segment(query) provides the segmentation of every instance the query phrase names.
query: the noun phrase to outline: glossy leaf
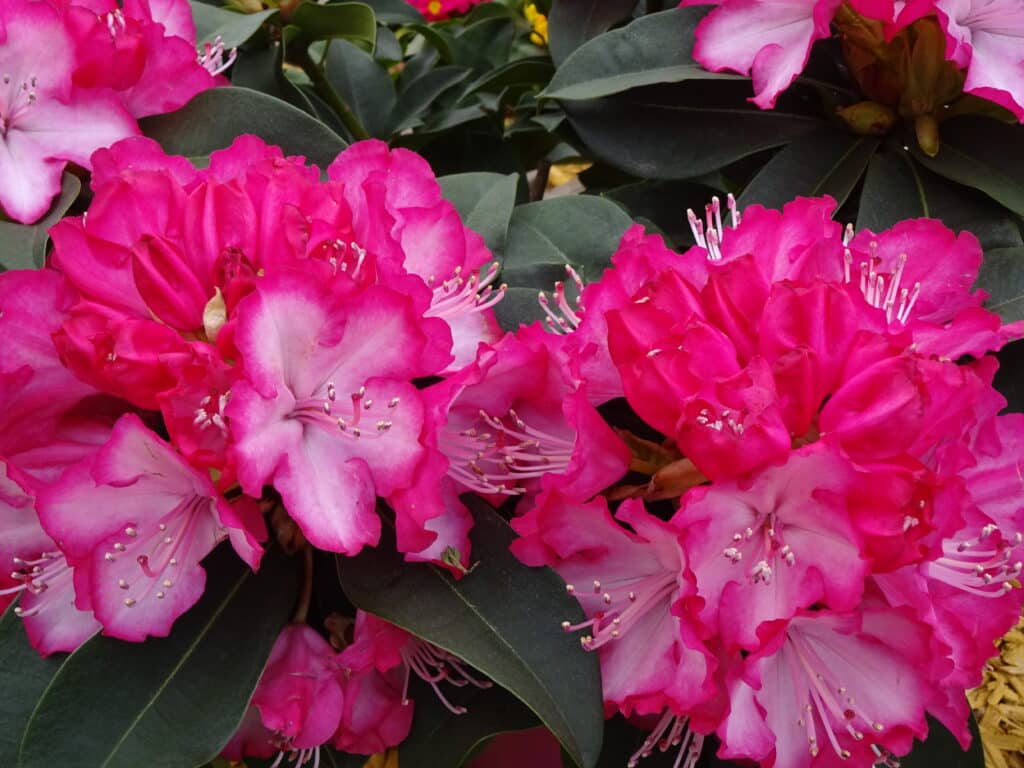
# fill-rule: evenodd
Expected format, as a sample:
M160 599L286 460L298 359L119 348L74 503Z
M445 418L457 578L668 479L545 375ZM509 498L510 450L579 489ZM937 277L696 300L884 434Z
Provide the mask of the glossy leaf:
M589 102L562 102L568 118L582 140L598 159L636 176L654 179L691 178L717 169L761 150L783 145L820 125L818 119L781 110L763 111L741 105L743 100L706 102L705 82L688 81L673 85L651 86ZM731 83L715 82L714 89L721 90Z
M416 686L411 694L416 706L411 733L399 747L399 760L401 768L460 768L471 755L490 738L498 734L529 729L538 725L537 719L529 709L503 689L496 686L482 690L473 686L448 695L452 703L465 707L468 712L456 716L444 706L429 687L421 684Z
M505 64L509 56L515 33L515 25L512 19L502 16L480 20L464 28L460 34L451 41L451 49L453 63L471 68L478 73L483 73Z
M550 291L555 281L566 280L566 266L571 265L586 282L594 281L609 264L623 233L633 223L629 215L613 202L595 196L575 196L546 200L517 207L513 213L510 225L503 274L503 279L511 285Z
M1024 215L1024 174L1020 173L1024 165L1024 128L1016 124L1011 125L981 116L966 116L949 119L940 125L941 146L936 157L930 158L915 149L915 155L919 162L934 172L965 185L979 189L1017 214Z
M61 191L54 201L49 212L35 224L26 225L0 220L0 273L6 269L28 269L37 268L43 265L49 240L47 232L67 211L81 193L81 183L77 177L70 173L64 172L61 181Z
M372 8L378 21L387 24L410 24L424 21L423 16L413 7L403 0L364 0L365 4Z
M986 252L981 268L977 285L990 293L986 304L987 308L999 314L1005 322L1014 322L1024 320L1024 247L992 249Z
M466 80L470 73L470 69L454 66L442 66L428 71L408 84L397 97L397 102L390 119L390 131L397 132L418 122L418 118L424 112L442 95L460 83Z
M559 65L575 50L589 40L598 36L620 21L628 17L636 4L635 0L554 0L548 19L549 29L549 49L555 63Z
M139 768L176 768L199 765L215 756L236 730L276 637L287 619L297 593L297 564L276 553L267 553L258 574L253 574L228 546L222 546L204 562L209 577L205 592L199 603L177 621L169 637L131 644L96 635L65 661L42 695L29 722L21 746L19 768Z
M751 181L739 199L740 206L759 204L773 208L779 208L796 197L831 195L841 207L862 176L880 142L877 137L857 136L831 126L827 126L800 137L776 154Z
M0 766L15 766L23 733L37 701L67 657L65 653L43 658L30 646L21 619L14 614L14 606L10 606L0 617L0 690L3 694L0 698Z
M345 141L322 123L299 109L271 96L247 88L231 87L213 89L200 93L181 109L175 112L143 119L140 123L145 134L157 140L167 153L189 156L202 156L230 145L239 134L250 133L259 136L269 143L279 145L287 155L303 155L313 162L326 167L347 145ZM334 45L348 44L340 41Z
M549 81L554 70L547 59L536 57L518 59L485 74L472 83L466 90L467 94L483 91L490 92L497 92L505 88L513 86L532 86L543 85Z
M706 7L688 7L675 9L638 18L627 26L604 34L588 42L571 54L559 68L543 96L563 100L581 100L599 98L638 87L660 83L673 83L691 79L745 79L738 75L709 72L693 60L694 33L697 25L707 13Z
M212 43L219 37L227 49L236 48L249 40L266 21L278 14L277 9L269 9L250 14L240 13L222 8L212 6L193 0L190 4L197 31L197 43L200 47L205 43Z
M446 176L439 179L443 194L458 210L466 226L481 235L496 258L501 258L505 250L509 226L517 194L518 178L515 174L505 175L490 173L467 173Z
M298 5L289 22L301 28L306 39L315 40L344 38L372 49L376 40L376 20L373 10L365 3L347 2L322 5L308 0Z
M694 241L685 213L687 209L702 210L714 195L721 196L721 191L695 181L641 181L608 190L602 195L614 200L635 218L642 218L652 222L679 247L691 246Z
M522 700L556 736L581 768L593 768L600 752L603 722L599 668L596 656L582 651L577 640L561 631L560 622L583 616L578 604L566 595L563 581L550 569L524 567L507 549L515 536L504 520L483 501L466 497L477 519L471 535L475 568L459 581L433 566L404 563L390 541L384 540L378 548L365 550L356 558L336 558L342 586L353 603L462 658Z
M390 134L391 115L397 104L394 83L385 69L367 53L346 40L337 40L332 42L327 54L326 65L326 76L330 83L370 135L379 138L388 138Z

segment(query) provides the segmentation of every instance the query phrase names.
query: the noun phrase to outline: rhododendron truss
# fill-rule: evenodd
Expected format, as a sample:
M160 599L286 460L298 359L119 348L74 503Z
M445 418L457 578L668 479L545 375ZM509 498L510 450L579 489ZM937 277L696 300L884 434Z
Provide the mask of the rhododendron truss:
M971 290L982 258L976 238L925 219L902 222L886 232L855 231L832 221L832 199L796 199L780 212L713 201L702 215L688 214L696 246L677 254L637 226L627 232L607 271L572 303L558 287L555 301L542 297L555 348L631 454L629 475L605 472L606 485L592 497L569 491L578 484L570 471L547 475L540 495L525 498L512 523L521 536L511 547L524 563L554 567L588 618L562 625L601 659L606 714L619 713L652 731L633 757L631 766L658 748L679 750L676 765L693 767L709 734L716 734L718 757L782 767L892 764L927 734L930 714L968 744L965 689L977 685L994 642L1017 622L1024 597L1018 582L1024 558L1024 460L1021 418L999 413L1006 403L991 385L997 361L989 354L1024 332L983 309L984 292Z
M139 132L135 118L173 111L201 91L226 83L219 73L225 62L211 49L205 59L196 52L196 32L187 0L131 0L121 7L112 0L82 4L36 0L6 0L0 7L0 210L14 220L30 224L43 216L61 187L61 173L68 162L90 169L92 152Z

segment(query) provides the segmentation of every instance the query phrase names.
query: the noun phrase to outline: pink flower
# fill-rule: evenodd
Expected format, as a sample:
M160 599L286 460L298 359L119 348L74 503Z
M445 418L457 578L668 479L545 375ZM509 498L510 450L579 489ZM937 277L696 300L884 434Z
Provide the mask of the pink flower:
M567 583L567 591L578 599L588 619L580 624L563 623L564 631L586 631L580 640L585 650L599 650L606 712L620 711L625 715L660 714L667 708L679 714L705 701L712 693L713 657L702 646L681 606L685 598L695 593L692 582L685 575L685 557L678 542L681 530L648 514L638 500L623 502L613 519L602 496L586 504L575 503L554 491L542 495L537 504L526 516L512 520L513 527L523 538L512 543L512 552L528 565L550 565ZM618 524L616 520L629 525L632 531Z
M0 205L9 216L22 223L32 223L45 214L60 188L61 173L68 161L90 168L89 157L96 149L138 132L135 122L108 89L84 90L71 84L74 64L72 43L59 13L47 3L28 0L10 0L0 10Z
M423 14L429 22L447 19L453 16L466 13L479 3L490 2L490 0L405 0Z
M208 477L189 467L175 451L144 426L138 417L130 413L118 421L108 442L92 456L71 467L58 481L41 490L37 499L40 521L75 567L76 605L91 608L107 634L124 640L141 641L148 636L167 636L175 619L197 602L205 587L205 572L199 562L222 540L229 537L238 554L254 568L258 565L261 553L254 534L243 526L249 515L219 497ZM91 515L82 515L82 509L93 510Z
M299 766L311 761L317 764L319 747L328 742L336 731L344 710L345 696L336 652L322 636L306 624L290 624L284 628L276 641L252 698L249 710L239 730L221 753L228 760L241 760L246 756L269 757L278 752L290 753L289 760Z
M351 555L379 539L380 523L375 510L376 496L387 496L412 484L415 470L426 452L421 441L423 406L412 379L433 374L446 365L447 330L439 320L418 317L409 298L384 287L333 289L298 274L264 278L259 289L240 304L235 342L241 354L245 380L234 385L226 412L237 441L234 446L241 486L257 497L265 484L273 484L281 494L289 512L314 546Z

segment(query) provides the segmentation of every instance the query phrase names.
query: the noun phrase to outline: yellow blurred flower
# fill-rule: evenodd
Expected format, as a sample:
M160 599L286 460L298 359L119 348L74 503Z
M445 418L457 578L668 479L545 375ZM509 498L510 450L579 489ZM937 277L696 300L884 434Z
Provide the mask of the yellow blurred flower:
M546 15L539 12L535 4L530 3L525 6L524 13L527 20L532 25L532 30L530 38L533 43L539 46L546 46L548 42L548 21Z

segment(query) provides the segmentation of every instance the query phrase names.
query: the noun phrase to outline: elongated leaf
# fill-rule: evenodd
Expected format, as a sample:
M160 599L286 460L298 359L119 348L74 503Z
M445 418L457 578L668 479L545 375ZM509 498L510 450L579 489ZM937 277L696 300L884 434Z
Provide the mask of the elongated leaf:
M397 132L416 123L420 115L425 111L445 92L467 79L470 73L470 69L453 66L441 66L427 72L409 83L398 96L396 105L390 118L390 132Z
M481 235L488 247L498 259L504 255L510 220L516 200L518 178L515 174L505 175L489 173L468 173L446 176L439 179L444 197L454 205L461 215L466 226Z
M780 110L764 111L738 106L719 106L704 101L704 91L694 87L709 85L696 80L673 85L651 86L589 102L561 102L568 118L582 140L599 159L636 176L655 179L691 178L717 169L761 150L783 145L820 125L817 119ZM730 84L718 82L713 86L719 90ZM744 101L737 97L735 105Z
M518 59L485 74L472 83L466 90L466 95L477 92L497 92L505 88L516 86L532 86L543 85L549 81L554 71L550 62L546 58L531 57Z
M562 100L581 100L599 98L638 87L660 83L673 83L691 79L745 79L738 75L708 72L693 59L694 30L707 11L707 7L688 7L675 9L638 18L627 26L596 37L572 53L559 68L543 96Z
M603 198L591 196L575 196L548 200L516 207L510 224L503 279L511 285L537 289L550 290L555 281L566 279L566 265L571 265L588 282L596 279L609 264L623 233L633 222L617 204Z
M247 88L231 87L213 89L200 93L181 109L172 113L146 118L139 122L145 134L158 141L167 153L189 156L201 156L229 146L237 136L246 133L256 134L269 143L281 146L285 154L306 156L312 162L326 166L348 145L344 140L319 121L295 107L271 96Z
M373 11L367 4L355 2L344 2L325 5L307 1L299 4L289 22L301 28L306 39L313 40L336 38L344 38L372 49L376 40L376 19Z
M364 2L372 8L378 21L385 24L410 24L424 21L423 16L413 7L403 0L364 0Z
M43 659L29 644L21 619L16 616L12 605L0 618L0 690L3 694L0 698L0 766L16 766L21 738L37 700L60 668L67 656L60 654Z
M1024 215L1024 175L1020 171L1024 166L1024 128L1016 124L1010 125L981 116L965 116L951 119L942 123L940 129L941 146L936 157L930 158L915 149L915 156L920 163L937 173L967 186L977 188L1019 215Z
M1019 224L1009 211L979 191L961 185L933 173L920 165L912 155L904 151L889 151L873 156L869 166L860 200L857 226L879 232L902 220L920 217L938 218L954 230L967 230L976 235L985 250L1024 246Z
M345 40L332 41L326 60L326 75L331 84L371 136L382 138L389 138L391 116L397 102L394 84L389 74L372 56Z
M507 61L515 35L515 24L511 18L500 16L481 20L467 26L451 43L453 63L471 68L478 73L483 73L501 66Z
M549 49L555 64L560 65L575 50L589 40L596 37L610 28L618 22L627 19L636 4L635 0L554 0L549 18Z
M529 709L503 689L496 686L486 690L470 687L449 696L452 703L464 707L468 711L461 715L454 714L443 705L429 687L419 684L412 693L416 708L411 732L399 748L399 760L401 768L459 768L474 751L490 738L498 734L529 729L538 725L537 719Z
M989 298L986 303L987 308L998 313L1006 323L1024 320L1024 247L994 249L987 251L979 274L978 285L989 293Z
M593 768L599 756L603 723L598 658L581 650L578 641L561 631L560 622L582 615L578 605L566 595L563 582L551 570L526 568L507 549L514 536L506 522L484 502L466 497L477 518L472 535L473 559L480 564L458 582L445 572L431 566L404 563L389 541L354 558L337 558L341 584L353 603L459 656L520 698L556 736L580 767Z
M248 41L266 21L278 14L277 9L270 9L250 14L244 14L194 1L190 3L197 30L197 44L212 43L219 37L227 49L238 47Z
M739 201L741 206L758 203L767 207L779 208L797 196L812 196L831 195L841 207L859 181L880 142L877 137L855 136L833 126L826 126L802 136L775 155L757 174L744 191Z
M693 245L694 239L684 212L688 209L701 210L713 197L722 193L718 190L695 181L642 181L611 189L603 194L622 206L635 218L643 218L651 221L678 246Z
M41 220L31 225L23 225L11 222L0 221L0 273L6 269L28 269L37 268L43 265L49 240L48 235L49 228L59 221L79 196L82 184L74 174L64 173L61 180L61 191L54 201L49 212Z
M209 573L206 591L199 603L177 621L170 637L134 644L98 636L87 642L65 662L45 690L32 715L20 746L20 768L139 768L179 768L200 765L215 756L237 728L276 637L286 621L297 592L296 564L274 553L268 553L258 574L253 575L228 546L222 546L203 563Z

